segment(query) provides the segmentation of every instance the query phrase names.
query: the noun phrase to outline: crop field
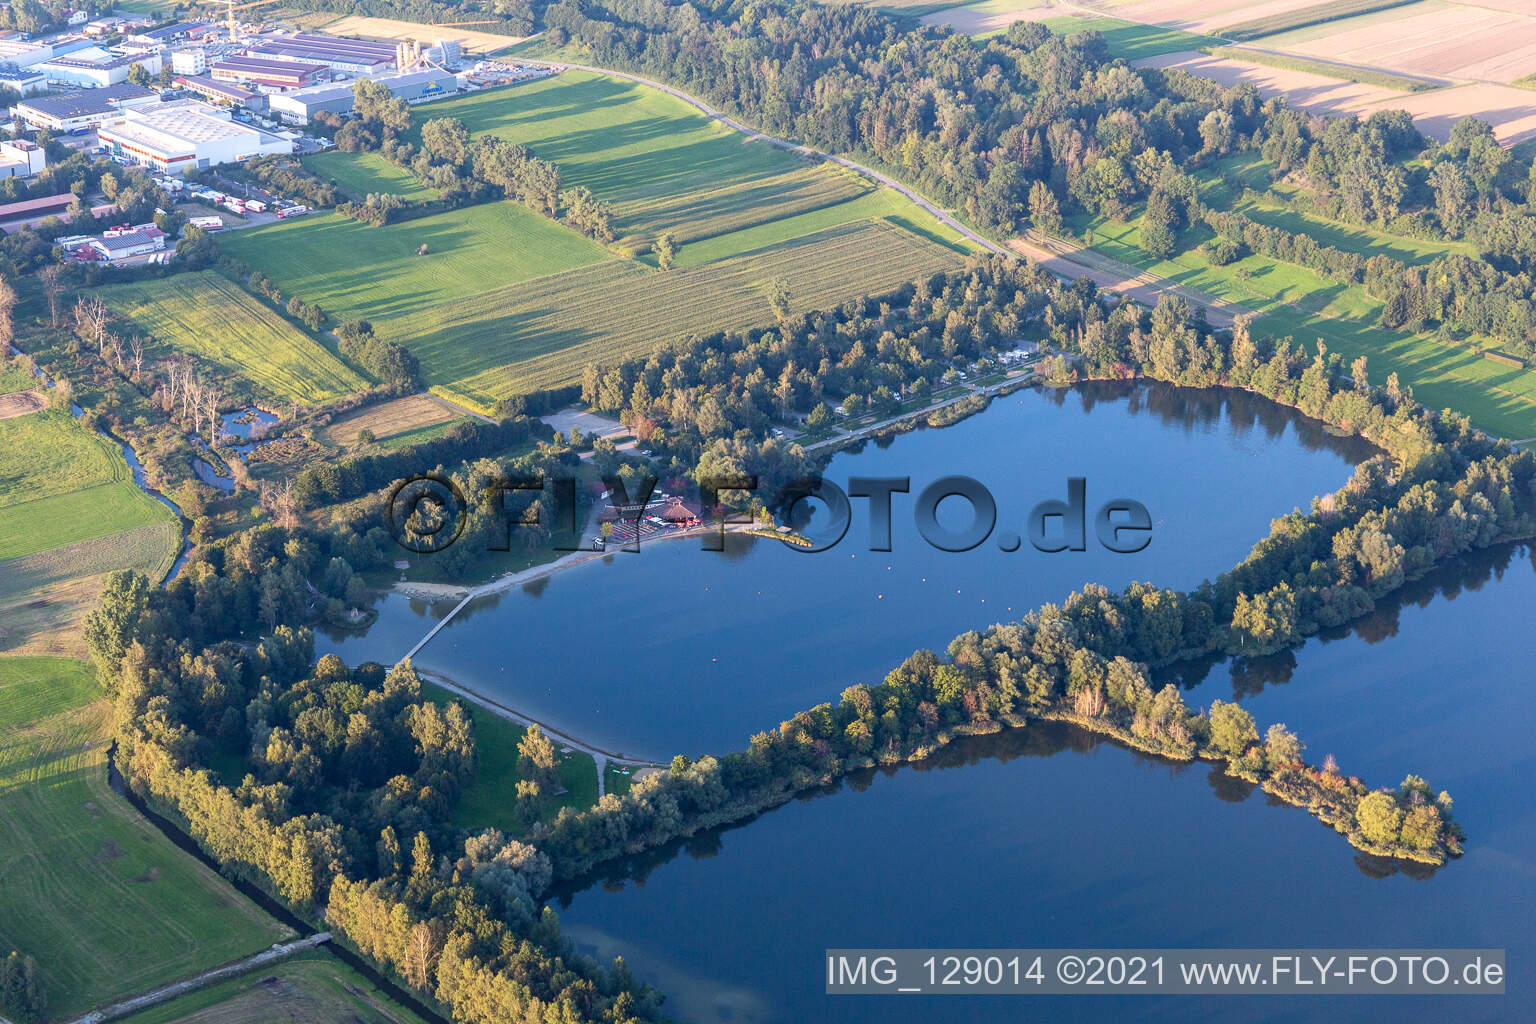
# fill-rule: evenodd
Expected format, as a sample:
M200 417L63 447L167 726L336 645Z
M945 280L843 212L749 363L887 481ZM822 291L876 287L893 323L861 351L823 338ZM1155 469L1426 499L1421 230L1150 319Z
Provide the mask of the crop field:
M0 421L0 560L12 559L83 540L102 537L152 523L172 522L171 512L133 484L127 464L116 447L62 413L41 413Z
M418 111L418 118L457 117L476 135L491 133L529 147L536 156L559 164L566 185L583 185L614 205L618 249L637 252L650 245L661 231L670 231L685 242L737 230L850 199L871 189L869 182L837 167L808 164L804 159L747 138L711 120L677 98L640 84L584 72L568 71L554 77L506 89L489 90L439 102Z
M377 440L384 441L401 435L410 435L441 426L445 427L463 418L460 414L448 408L441 402L425 395L409 395L366 407L337 420L323 429L321 439L329 443L344 446L356 443L358 435L362 430L369 430Z
M943 7L939 9L918 12L924 25L950 25L955 31L979 38L1004 32L1010 24L1019 21L1036 21L1060 14L1048 0L978 0L978 2Z
M378 325L389 320L406 320L442 302L472 298L487 290L615 258L601 246L513 201L477 205L376 228L333 214L296 218L221 236L220 249L269 276L284 292L318 304L337 319L367 319ZM407 323L390 333L395 340L408 340L412 332ZM428 245L428 256L416 255L421 244Z
M381 154L372 152L350 153L332 150L303 157L301 161L305 168L318 175L334 181L337 185L361 199L372 193L390 194L409 200L435 199L437 191L420 185L413 173L386 160Z
M199 356L250 382L275 399L315 405L368 387L367 382L330 352L266 304L229 279L214 271L201 271L150 282L114 285L99 289L96 293L115 310L162 346Z
M50 1018L62 1020L96 1006L258 950L289 934L217 875L177 849L107 786L105 764L110 714L87 667L62 659L0 657L0 726L8 740L0 749L0 947L33 955L42 968Z
M1419 2L1263 37L1265 47L1309 56L1418 74L1508 83L1536 69L1536 9L1496 10L1477 4L1448 3L1443 0L1423 0Z
M1167 279L1260 312L1255 331L1277 337L1291 336L1312 350L1319 338L1348 361L1363 354L1368 357L1371 379L1379 383L1395 370L1423 404L1431 408L1453 407L1468 414L1478 426L1506 437L1521 439L1536 436L1536 372L1500 365L1482 358L1472 347L1442 342L1429 335L1407 335L1382 328L1376 323L1381 307L1361 289L1330 281L1305 268L1252 255L1224 267L1211 265L1196 251L1186 251L1165 262L1149 257L1140 247L1136 220L1123 224L1098 219L1072 222L1074 231L1091 230L1094 250Z
M329 34L377 39L431 42L438 39L458 41L466 54L484 55L504 49L520 41L520 37L504 35L467 28L374 17L348 16L338 20L331 16L323 23L323 31Z
M854 295L874 294L962 262L955 250L882 220L842 225L725 261L655 273L629 261L606 263L485 293L473 302L446 303L421 317L418 336L410 342L435 390L471 406L486 408L513 394L571 383L586 362L618 360L684 337L772 322L765 289L778 276L788 281L794 310L829 306Z

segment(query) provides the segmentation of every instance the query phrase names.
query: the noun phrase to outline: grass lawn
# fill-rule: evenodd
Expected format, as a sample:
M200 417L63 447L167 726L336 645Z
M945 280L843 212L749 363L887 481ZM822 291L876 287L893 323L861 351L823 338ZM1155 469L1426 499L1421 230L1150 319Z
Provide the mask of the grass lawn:
M154 281L107 286L96 291L105 302L160 344L213 361L230 373L254 383L268 395L283 400L316 405L366 388L368 383L315 340L235 282L214 271L202 271ZM299 293L309 302L316 297Z
M435 117L457 117L476 135L490 133L527 146L536 156L558 163L567 186L583 185L614 204L618 249L639 251L668 229L684 242L718 235L841 202L871 190L869 181L835 166L810 164L804 159L762 143L747 143L744 136L710 119L681 100L645 85L585 72L569 71L528 84L480 92L432 104L417 111L417 123Z
M1110 55L1132 61L1152 57L1167 53L1186 51L1219 44L1219 40L1211 37L1158 26L1138 24L1111 17L1069 16L1047 19L1042 23L1051 31L1059 35L1067 36L1086 31L1096 31L1103 33Z
M1434 409L1450 407L1468 415L1482 428L1507 437L1521 439L1536 436L1536 372L1503 366L1482 358L1468 346L1440 342L1430 335L1405 335L1376 325L1381 306L1361 289L1330 281L1305 268L1252 255L1225 267L1213 266L1192 249L1163 262L1150 257L1139 247L1138 219L1122 224L1080 217L1069 225L1078 235L1091 228L1094 250L1208 294L1247 306L1261 314L1256 330L1277 337L1291 336L1313 351L1319 337L1348 361L1362 354L1368 357L1371 380L1380 384L1394 370L1422 404ZM1194 244L1204 236L1192 231L1180 244Z
M211 871L177 849L107 786L105 767L110 712L86 666L65 659L0 657L0 728L8 739L0 750L0 947L33 955L42 967L50 1019L67 1019L83 1011L264 948L290 934Z
M409 200L431 199L437 196L436 190L427 188L418 183L413 173L390 162L379 153L369 152L353 154L333 150L303 157L301 163L312 172L330 180L361 199L372 193L391 194Z
M275 1022L349 1022L353 1024L423 1024L422 1018L391 1000L390 996L326 950L304 951L281 963L231 979L121 1019L122 1024L271 1024Z
M572 383L587 362L614 362L687 336L772 323L766 289L776 277L788 281L794 310L825 308L855 295L875 294L937 271L959 267L962 257L950 247L921 237L882 219L841 225L726 260L659 273L633 261L613 261L488 292L471 301L448 303L430 310L411 325L417 334L406 342L419 359L431 388L462 404L486 411L508 395Z
M81 541L103 537L154 523L173 524L171 511L135 486L121 452L110 441L89 431L65 414L46 412L0 421L0 562Z
M474 297L490 289L613 259L600 245L514 202L501 200L376 228L333 214L291 219L220 236L220 249L270 277L284 292L317 303L336 319L368 319L378 327L398 320L398 326L380 332L407 343L414 332L409 322L423 311L439 304ZM415 254L422 243L430 247L427 257Z
M476 831L493 828L520 834L532 825L516 811L518 744L527 732L525 728L465 699L474 723L479 762L479 779L462 794L454 813L454 825L465 830ZM569 806L580 811L597 803L597 778L595 761L589 754L574 752L562 758L558 771L567 793L546 800L539 817L551 822L562 807ZM452 692L425 682L422 690L431 700L444 705L457 697ZM552 736L557 755L563 744Z

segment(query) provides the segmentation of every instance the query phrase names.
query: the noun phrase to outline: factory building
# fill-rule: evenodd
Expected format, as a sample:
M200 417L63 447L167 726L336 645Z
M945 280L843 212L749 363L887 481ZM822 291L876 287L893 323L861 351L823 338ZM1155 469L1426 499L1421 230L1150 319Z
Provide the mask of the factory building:
M0 141L0 178L29 176L41 172L46 166L46 155L42 147L25 140Z
M265 95L227 82L223 82L204 76L189 75L177 77L173 83L176 87L197 93L213 104L229 106L238 106L253 110L266 110L267 102Z
M107 120L122 116L124 110L159 102L158 93L130 84L121 84L103 88L82 90L55 96L39 97L18 103L14 109L17 117L33 127L47 129L56 133L67 133L96 126Z
M126 111L122 118L102 125L97 132L99 139L113 155L157 170L174 172L240 161L256 156L292 152L292 142L232 120L229 111L194 100L178 100Z
M111 86L125 82L132 63L143 63L150 74L158 73L161 62L158 52L138 54L117 54L93 47L76 52L51 58L36 65L37 69L45 74L50 81L87 88Z
M292 89L310 85L328 69L322 64L240 55L226 57L211 66L211 76L215 81L238 83L250 83L275 89Z
M322 110L340 114L353 109L353 84L347 83L315 86L268 96L270 110L292 124L306 123ZM409 101L448 94L458 90L456 75L434 69L430 70L378 76L375 81L387 87L393 95Z
M47 80L44 74L35 70L10 67L0 67L0 85L14 90L24 97L47 90Z
M394 43L352 39L305 33L290 34L263 38L262 44L251 51L252 56L278 60L320 64L337 71L357 75L375 75L389 70L395 63L396 47Z

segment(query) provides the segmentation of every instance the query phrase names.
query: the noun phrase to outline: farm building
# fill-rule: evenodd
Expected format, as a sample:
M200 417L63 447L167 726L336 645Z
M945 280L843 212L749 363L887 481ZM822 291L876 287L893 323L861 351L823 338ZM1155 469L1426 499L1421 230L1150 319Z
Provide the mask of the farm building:
M0 141L0 178L13 177L25 177L41 172L46 166L46 154L42 147L26 140Z
M311 84L327 69L325 65L241 55L227 57L211 66L211 76L215 81L235 83L249 83L279 89L299 88Z
M353 84L332 84L314 86L268 97L270 109L288 122L305 124L318 112L347 113L353 108ZM408 101L457 91L457 80L453 74L434 70L379 76L375 80L389 88L392 94Z
M99 237L91 237L68 250L86 259L111 261L163 250L167 247L165 234L153 224L142 224L128 230L110 231Z
M206 76L187 75L177 77L173 83L176 87L197 93L205 98L210 103L229 106L242 106L249 109L264 110L266 106L266 99L264 95L227 82L218 81Z
M14 108L17 117L34 127L62 133L93 127L121 115L127 109L160 102L158 94L150 90L126 83L104 88L83 90L60 95L25 100Z
M227 110L194 100L179 100L127 112L123 118L101 125L97 136L113 155L163 171L179 171L241 161L253 156L292 152L292 143L232 120Z
M334 70L353 74L374 75L394 67L396 52L395 43L341 38L317 34L297 33L266 37L259 46L250 51L252 56L306 63L321 64Z

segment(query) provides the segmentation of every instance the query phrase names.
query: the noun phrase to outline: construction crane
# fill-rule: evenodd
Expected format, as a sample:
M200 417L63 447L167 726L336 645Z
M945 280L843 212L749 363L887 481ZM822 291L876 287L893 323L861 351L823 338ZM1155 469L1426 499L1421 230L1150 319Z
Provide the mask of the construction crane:
M233 0L199 0L199 2L207 4L224 4L227 18L226 23L231 42L238 42L238 27L239 23L235 16L235 12L279 2L279 0L255 0L237 5Z

